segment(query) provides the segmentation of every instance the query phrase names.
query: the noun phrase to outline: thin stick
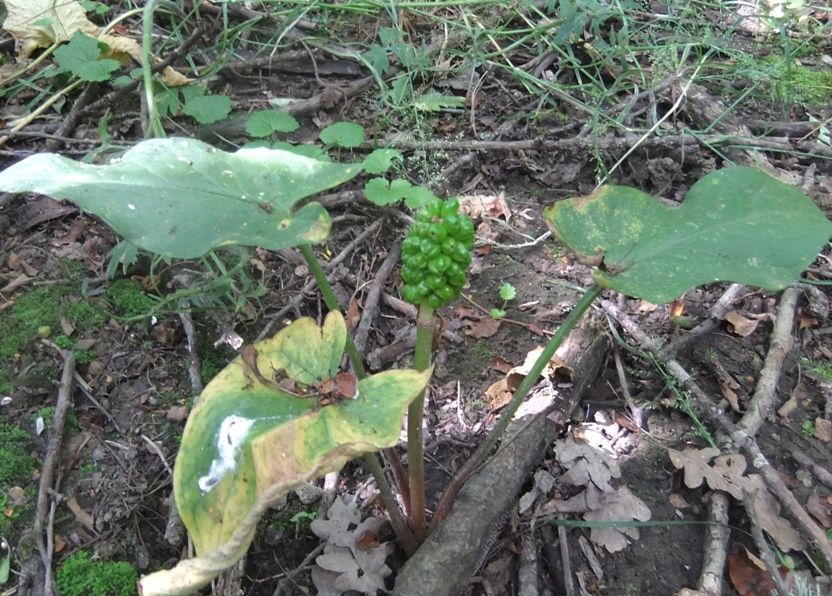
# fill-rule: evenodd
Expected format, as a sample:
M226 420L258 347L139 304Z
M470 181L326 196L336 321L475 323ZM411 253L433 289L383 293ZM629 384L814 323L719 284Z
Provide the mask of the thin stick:
M764 366L760 373L754 394L748 405L746 413L740 421L737 426L752 436L756 435L762 425L764 417L768 418L772 414L776 392L777 385L786 356L791 350L793 344L792 333L796 307L799 291L796 286L792 285L783 292L780 305L776 316L776 320Z
M727 494L721 491L710 491L709 496L709 522L707 529L707 539L704 552L703 566L698 585L699 591L713 595L723 594L723 579L725 566L727 558L727 547L730 536L729 520L728 516L730 504Z
M365 296L360 322L354 333L354 342L358 352L363 354L366 350L369 332L378 309L379 300L385 283L395 268L401 253L401 245L398 241L391 248L388 254L375 276Z
M745 288L745 286L738 284L732 284L723 294L710 310L708 318L698 325L685 335L668 345L662 352L665 357L672 357L691 346L696 341L716 328L735 301Z
M51 543L44 544L44 522L47 517L50 504L49 492L53 487L53 482L59 463L59 457L65 426L66 416L72 405L72 389L75 372L75 356L73 351L63 351L52 344L64 358L64 366L55 411L49 431L49 437L47 451L41 472L34 524L34 529L45 568L44 587L44 595L50 596L54 594L54 578L52 574L52 559L53 547ZM50 526L46 531L51 540L52 530Z

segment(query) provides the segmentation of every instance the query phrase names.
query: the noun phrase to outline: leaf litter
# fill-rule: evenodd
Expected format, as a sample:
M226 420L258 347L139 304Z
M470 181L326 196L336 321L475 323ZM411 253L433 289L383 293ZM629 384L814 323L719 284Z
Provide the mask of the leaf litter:
M311 525L312 531L327 542L323 554L317 557L312 570L312 579L320 596L338 596L351 590L372 594L385 589L384 579L393 572L384 562L392 550L388 543L378 543L375 539L382 525L381 518L371 516L362 521L362 515L356 503L347 503L339 496L335 500L327 513L327 520L314 520Z
M648 521L653 517L649 507L626 487L615 488L610 481L621 478L620 466L612 457L586 443L579 443L571 436L555 443L554 449L557 461L566 471L557 481L562 486L585 487L583 491L568 499L556 498L543 505L537 513L538 517L567 513L583 513L584 521L599 522L619 522L623 524L606 527L593 527L590 531L590 540L612 554L623 550L633 541L638 540L640 535L638 527L626 524L633 521Z

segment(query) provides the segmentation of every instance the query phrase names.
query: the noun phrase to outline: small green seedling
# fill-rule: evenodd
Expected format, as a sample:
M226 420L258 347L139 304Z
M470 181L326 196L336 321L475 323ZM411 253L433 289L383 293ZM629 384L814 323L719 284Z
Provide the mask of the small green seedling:
M803 422L802 429L803 435L807 437L811 437L815 436L816 428L815 423L810 420L806 420Z
M503 300L503 304L501 308L491 308L491 316L495 319L499 319L506 316L506 311L504 310L508 302L516 297L516 289L512 284L505 282L500 288L499 292L500 296Z

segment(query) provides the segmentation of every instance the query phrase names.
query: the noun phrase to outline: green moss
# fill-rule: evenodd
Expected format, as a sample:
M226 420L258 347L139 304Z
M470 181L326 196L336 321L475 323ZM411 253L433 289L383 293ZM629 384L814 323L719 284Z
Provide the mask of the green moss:
M131 279L122 279L113 283L106 291L106 297L117 315L127 318L141 317L148 314L152 310L156 303L150 296L145 293L140 283Z
M15 302L0 319L0 361L11 358L31 341L35 340L39 327L49 327L54 330L60 328L60 318L62 314L80 331L87 331L99 329L106 321L106 316L98 307L86 300L75 298L76 290L68 286L46 286L32 290L18 297Z
M37 461L29 452L28 448L31 441L30 435L20 428L7 424L0 423L0 488L2 493L15 484L21 484L30 479L37 465Z
M56 582L59 592L64 596L132 596L137 594L138 573L133 566L126 562L92 561L88 552L80 551L67 559L59 568L56 575Z

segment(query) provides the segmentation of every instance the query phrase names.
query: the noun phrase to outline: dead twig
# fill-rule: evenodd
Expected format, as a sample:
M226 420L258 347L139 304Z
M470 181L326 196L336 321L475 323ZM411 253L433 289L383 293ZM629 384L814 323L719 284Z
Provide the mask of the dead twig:
M730 529L728 525L730 501L727 494L721 491L710 491L709 496L709 523L707 527L707 533L702 570L698 584L699 591L716 596L723 594L724 583L723 578L727 558Z
M363 308L360 322L354 333L354 342L359 353L363 354L366 348L369 332L373 321L378 310L379 301L384 285L396 266L401 252L401 244L397 241L391 248L387 256L375 276L365 296Z
M826 486L832 488L832 474L827 470L816 463L804 453L797 450L792 450L791 453L792 458L802 466L810 470L815 477Z
M55 475L60 462L60 452L67 414L72 406L72 390L75 373L75 356L73 351L63 351L51 342L44 342L58 351L64 359L64 366L55 411L49 431L47 451L41 472L34 524L34 530L45 569L44 584L44 596L52 596L55 592L52 570L52 561L54 550L52 522L56 505L49 497L50 490L59 490ZM50 509L49 521L44 538L44 524Z
M786 355L791 351L793 343L792 334L796 307L799 291L796 286L792 285L783 292L763 369L760 373L754 394L747 407L747 411L737 426L752 436L756 435L762 425L764 417L768 418L772 415L777 385Z

